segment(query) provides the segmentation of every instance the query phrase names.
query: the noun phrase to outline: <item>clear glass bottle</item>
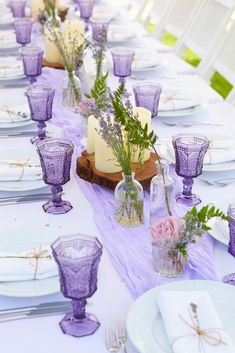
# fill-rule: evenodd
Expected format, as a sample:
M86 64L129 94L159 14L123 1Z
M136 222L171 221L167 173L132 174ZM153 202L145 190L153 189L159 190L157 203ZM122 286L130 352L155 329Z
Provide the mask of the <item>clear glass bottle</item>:
M81 102L82 95L81 92L81 84L80 80L75 74L73 71L69 72L70 71L66 71L67 74L62 84L63 93L62 98L62 103L64 107L69 108L73 108L78 109L79 105Z
M161 219L165 217L169 216L169 209L172 211L174 203L174 184L173 180L169 175L169 164L165 161L161 161L161 165L157 160L156 165L157 175L151 180L150 189L150 227Z
M134 179L134 173L131 175L123 175L123 179L118 183L115 189L115 218L118 223L125 227L133 227L137 226L142 223L143 223L144 219L143 209L144 201L144 194L143 189L141 185L138 181Z

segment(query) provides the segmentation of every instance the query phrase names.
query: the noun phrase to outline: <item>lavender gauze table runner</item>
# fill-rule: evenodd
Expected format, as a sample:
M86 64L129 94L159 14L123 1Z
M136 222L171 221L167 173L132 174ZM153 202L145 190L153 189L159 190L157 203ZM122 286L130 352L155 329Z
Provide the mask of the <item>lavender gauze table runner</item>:
M113 264L120 276L125 282L133 297L136 298L147 290L155 286L171 280L158 276L153 270L151 248L151 244L148 234L149 193L145 191L145 223L139 227L133 228L125 228L117 224L114 219L114 192L83 180L76 175L76 159L81 153L84 148L81 144L84 132L80 125L81 119L78 114L63 108L61 105L61 97L60 86L65 74L64 71L45 68L42 75L38 81L52 85L57 89L53 110L53 123L63 127L64 135L72 140L75 145L74 161L73 168L76 179L82 191L92 207L94 214L94 219L99 230L102 242L109 254ZM216 280L215 268L213 258L213 250L214 240L206 233L202 239L198 239L197 243L189 247L189 261L184 275L178 279L203 279ZM174 179L176 190L182 187L181 181L176 175L172 168L171 173ZM186 209L182 206L176 205L174 213L180 216L184 216Z

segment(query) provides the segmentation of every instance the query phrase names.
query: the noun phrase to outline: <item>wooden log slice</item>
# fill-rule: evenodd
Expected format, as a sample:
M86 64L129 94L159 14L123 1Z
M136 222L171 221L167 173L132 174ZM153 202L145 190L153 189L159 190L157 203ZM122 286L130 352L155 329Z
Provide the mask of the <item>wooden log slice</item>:
M95 154L88 154L86 150L81 153L83 154L77 159L77 175L81 178L88 181L108 188L114 190L117 184L122 178L122 172L114 173L105 173L100 171L95 168ZM157 159L155 153L151 153L149 161L146 161L142 167L137 163L133 163L133 170L135 173L135 179L139 181L145 190L149 189L151 180L156 174L156 168L155 163Z

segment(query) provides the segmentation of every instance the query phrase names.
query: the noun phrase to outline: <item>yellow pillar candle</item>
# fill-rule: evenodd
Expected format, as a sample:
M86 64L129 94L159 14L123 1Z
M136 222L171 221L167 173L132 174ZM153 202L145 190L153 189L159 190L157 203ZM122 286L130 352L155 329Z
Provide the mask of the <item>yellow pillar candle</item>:
M95 165L96 169L102 172L107 173L116 173L121 171L121 167L117 165L117 162L113 154L112 150L106 143L98 133L97 133L95 137Z
M49 30L46 27L45 32L45 60L51 63L60 63L61 61L61 57L59 51L56 46L53 40L53 37ZM60 28L56 29L55 27L54 31L59 31L61 30Z
M91 154L95 152L95 140L97 133L98 127L99 129L99 124L97 118L96 118L92 115L88 117L87 137L87 153L90 154Z
M68 51L69 51L72 45L73 40L76 39L76 44L81 45L83 44L84 40L83 36L84 32L84 22L79 20L80 19L73 19L71 20L66 20L64 26L64 30L63 35L66 47L67 47Z
M148 110L142 107L133 107L133 112L137 117L138 115L138 119L141 123L142 128L143 127L147 124L148 126L148 132L152 131L151 130L151 112ZM150 157L150 152L149 150L145 150L143 153L143 162L147 161ZM133 158L133 162L136 163L137 163L139 158L138 159L139 153L139 148L136 148Z
M42 0L32 0L31 5L31 13L32 17L36 17L39 13L40 11L44 10L44 1Z
M31 13L32 17L36 17L39 13L40 11L44 10L44 1L42 0L32 0L31 3ZM55 4L57 9L60 7L60 0L57 0Z

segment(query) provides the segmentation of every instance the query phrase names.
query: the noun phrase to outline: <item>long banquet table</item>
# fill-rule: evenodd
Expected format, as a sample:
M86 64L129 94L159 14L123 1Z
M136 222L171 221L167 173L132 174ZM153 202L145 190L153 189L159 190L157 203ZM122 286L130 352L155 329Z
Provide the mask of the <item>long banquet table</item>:
M78 338L63 335L58 324L61 316L47 317L20 321L16 321L0 324L0 344L2 352L13 353L44 353L55 352L59 353L66 352L75 353L79 352L88 353L100 353L105 351L104 335L105 323L114 315L121 314L126 316L134 299L127 288L125 283L114 268L106 249L104 249L98 276L98 290L88 302L87 310L97 315L101 322L101 326L93 336ZM72 173L71 180L64 188L66 199L70 200L74 208L68 214L57 216L44 213L40 202L27 205L14 205L1 207L1 233L15 230L29 228L33 231L45 227L58 230L58 234L70 234L79 232L99 237L99 231L95 223L91 206L84 195ZM166 126L157 117L153 124L155 130L161 139L170 138L174 134L180 132L204 132L202 134L235 136L235 127L234 122L235 108L221 100L219 96L197 75L178 76L179 82L186 82L207 97L210 102L207 108L199 113L199 121L211 120L221 122L225 126L197 125L190 127ZM231 200L234 195L235 187L233 183L223 187L213 185L209 186L204 182L197 179L194 186L194 191L202 197L203 203ZM218 280L222 280L224 275L235 271L235 261L233 257L228 255L226 247L214 240L214 259ZM42 297L28 298L0 297L0 309L28 305L50 301L63 300L63 296L59 294ZM0 88L0 103L3 104L9 97L14 98L14 104L21 100L24 94L25 88L10 89ZM30 148L34 148L29 141L24 141L20 138L14 140L14 144L20 147L23 143ZM13 141L2 139L0 143L0 149L11 147ZM113 88L117 83L117 79L110 74L110 84ZM129 353L137 352L129 341L127 347ZM157 71L150 78L160 81ZM127 88L137 80L128 79ZM44 69L41 80L45 79L45 73L48 69ZM173 79L166 80L170 85ZM59 123L56 117L55 124Z

